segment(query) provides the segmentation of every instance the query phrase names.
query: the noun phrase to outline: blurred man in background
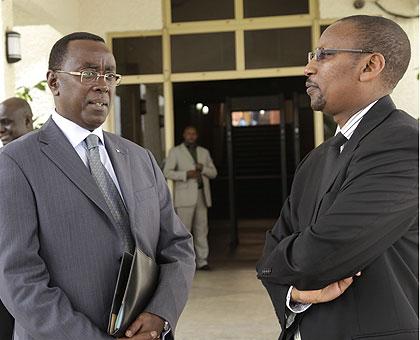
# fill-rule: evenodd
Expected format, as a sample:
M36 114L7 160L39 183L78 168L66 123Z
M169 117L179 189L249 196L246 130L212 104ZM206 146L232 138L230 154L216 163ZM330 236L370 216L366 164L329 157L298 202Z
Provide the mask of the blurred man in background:
M198 270L209 270L208 260L209 249L207 237L208 231L207 208L211 206L211 196L209 179L214 179L217 175L217 171L214 165L208 150L196 144L199 135L197 129L193 126L188 126L184 129L183 136L184 142L170 150L164 169L164 173L165 177L175 182L174 195L174 204L177 213L187 228L193 234L195 253L196 251L196 265Z

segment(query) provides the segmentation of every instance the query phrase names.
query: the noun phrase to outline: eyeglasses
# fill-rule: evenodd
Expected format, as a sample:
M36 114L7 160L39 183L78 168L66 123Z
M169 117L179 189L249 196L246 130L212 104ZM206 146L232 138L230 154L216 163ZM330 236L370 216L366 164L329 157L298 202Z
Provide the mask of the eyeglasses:
M110 72L103 74L98 73L100 72L92 71L80 71L82 72L56 70L55 72L68 74L76 76L80 76L80 79L81 83L86 84L92 84L96 83L99 79L101 77L103 77L105 81L108 86L117 86L120 84L122 77L120 74L117 74Z
M327 55L333 55L340 52L357 53L374 53L374 52L370 50L356 49L331 49L317 48L316 50L308 53L308 63L313 60L319 61L324 59Z

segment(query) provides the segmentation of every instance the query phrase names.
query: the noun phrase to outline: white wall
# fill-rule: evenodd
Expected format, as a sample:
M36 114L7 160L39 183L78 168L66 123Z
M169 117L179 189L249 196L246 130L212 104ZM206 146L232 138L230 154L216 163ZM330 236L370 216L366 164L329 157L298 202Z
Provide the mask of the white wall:
M410 39L412 54L411 60L406 73L393 92L392 97L397 107L406 111L415 118L419 118L419 80L416 79L419 72L419 19L404 19L398 18L388 15L376 6L373 2L368 0L364 8L358 10L353 7L353 0L344 0L340 1L334 0L320 0L320 15L322 19L339 18L347 16L360 14L375 15L379 15L393 20L399 24L405 31ZM381 0L380 3L384 8L393 12L405 15L414 15L418 14L419 5L417 0Z
M79 27L80 15L80 4L89 1L75 0L13 0L14 21L16 26L37 25L49 25L64 35L73 32Z
M38 25L34 26L18 26L14 29L21 34L22 56L22 60L16 64L16 88L22 86L31 87L40 81L46 79L46 73L48 69L48 64L49 52L56 41L62 37L62 33L48 25ZM34 100L30 103L34 116L38 123L43 122L48 118L50 112L54 107L53 98L47 86L46 92L35 89L30 92Z
M14 96L15 82L15 64L8 64L6 59L5 44L5 32L13 30L13 11L12 0L2 0L0 3L0 25L1 29L0 46L0 53L1 57L0 68L0 74L1 78L0 83L0 101L2 101L9 97Z

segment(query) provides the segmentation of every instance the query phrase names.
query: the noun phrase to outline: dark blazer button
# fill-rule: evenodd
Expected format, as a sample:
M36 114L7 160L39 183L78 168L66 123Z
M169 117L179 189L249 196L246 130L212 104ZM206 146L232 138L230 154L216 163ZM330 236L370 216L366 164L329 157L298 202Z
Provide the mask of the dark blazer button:
M271 274L272 272L272 268L264 268L262 271L262 275L267 276Z

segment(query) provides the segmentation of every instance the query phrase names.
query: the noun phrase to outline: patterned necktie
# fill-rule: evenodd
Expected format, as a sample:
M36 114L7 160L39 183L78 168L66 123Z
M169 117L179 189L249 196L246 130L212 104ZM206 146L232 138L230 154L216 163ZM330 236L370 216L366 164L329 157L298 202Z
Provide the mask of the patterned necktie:
M321 188L326 185L333 171L335 166L336 166L337 160L340 154L340 147L347 142L347 138L340 132L333 137L329 143L326 153L326 157L324 165L324 170L323 172Z
M85 140L87 148L86 154L91 174L103 195L107 204L123 238L125 246L125 250L132 254L134 253L135 243L130 228L129 217L126 208L118 190L111 177L101 161L99 150L99 137L91 133Z

